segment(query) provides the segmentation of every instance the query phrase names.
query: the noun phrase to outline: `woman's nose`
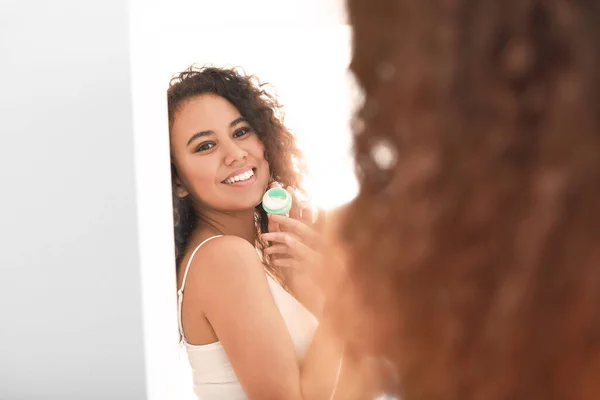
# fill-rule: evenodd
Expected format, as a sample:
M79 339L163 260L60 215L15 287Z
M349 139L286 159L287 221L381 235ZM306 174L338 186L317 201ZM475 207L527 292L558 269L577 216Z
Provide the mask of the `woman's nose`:
M226 145L225 152L225 164L229 166L230 165L234 165L239 162L245 160L247 156L247 151L243 148L239 146L235 141L231 141Z

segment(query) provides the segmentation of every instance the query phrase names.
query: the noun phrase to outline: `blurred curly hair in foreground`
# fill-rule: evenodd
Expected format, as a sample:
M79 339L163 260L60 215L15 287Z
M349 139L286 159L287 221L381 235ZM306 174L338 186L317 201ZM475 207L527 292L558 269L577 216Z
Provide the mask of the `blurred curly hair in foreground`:
M600 2L589 0L436 0L348 0L349 16L354 38L351 69L366 98L354 121L355 153L360 193L346 211L340 234L348 254L350 276L364 320L348 321L365 329L343 329L351 342L386 357L394 365L400 380L394 390L404 400L596 400L600 399L600 156Z

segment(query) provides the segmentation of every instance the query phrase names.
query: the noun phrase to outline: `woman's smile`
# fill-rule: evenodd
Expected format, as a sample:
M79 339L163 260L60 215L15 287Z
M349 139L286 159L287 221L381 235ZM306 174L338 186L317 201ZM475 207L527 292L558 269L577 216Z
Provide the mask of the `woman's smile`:
M231 173L222 183L227 185L231 187L243 187L248 186L256 182L257 178L256 172L256 168L250 167L244 167L246 168L239 169Z

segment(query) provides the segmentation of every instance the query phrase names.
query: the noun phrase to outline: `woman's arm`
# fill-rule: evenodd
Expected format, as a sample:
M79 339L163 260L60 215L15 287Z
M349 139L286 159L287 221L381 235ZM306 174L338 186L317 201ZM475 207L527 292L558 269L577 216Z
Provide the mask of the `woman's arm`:
M240 382L249 399L286 399L297 400L330 399L342 351L342 345L324 318L314 336L313 342L300 366L288 330L271 294L263 266L251 244L238 237L226 236L208 242L197 255L191 267L186 286L185 306L203 311L224 348Z
M330 241L327 234L323 236L320 231L325 231L324 227L318 230L309 222L303 219L274 215L269 215L269 232L262 235L262 239L271 244L265 250L265 254L269 257L269 261L284 273L286 284L298 300L320 320L325 302L326 292L323 287L326 277L322 272L326 271L330 272L337 268L331 262L331 256L328 261L323 261L323 254L332 249L324 241Z
M305 265L297 265L298 256L296 260L291 259L296 255L291 255L287 250L288 246L284 242L274 243L264 251L268 262L281 268L287 287L292 293L317 319L321 320L325 296L314 276L307 271ZM289 186L285 189L293 196L293 202L289 214L289 218L281 217L285 221L295 221L307 227L309 237L301 237L301 232L295 232L294 237L306 246L316 248L314 241L321 241L320 234L324 225L325 213L315 208L306 200L306 196L302 194L295 188ZM269 215L268 233L288 231L292 228L288 224L280 225L272 220L278 216ZM280 183L274 182L270 187L283 187ZM262 238L269 241L268 234ZM313 259L309 262L316 263ZM318 243L321 247L323 243Z
M325 296L320 286L316 283L312 277L304 273L299 273L296 271L285 271L284 269L285 281L287 286L296 299L301 303L320 321L323 319L323 314L325 302Z
M350 321L346 317L354 318L361 312L355 306L355 301L349 301L353 296L354 292L345 270L345 252L339 238L339 218L344 209L337 209L335 215L330 215L326 223L322 228L321 244L322 252L322 257L319 263L312 268L309 274L314 282L318 283L318 291L323 295L323 332L329 331L338 345L344 337L344 330ZM381 361L369 356L351 344L345 343L342 362L337 370L320 371L316 368L310 373L317 373L327 376L327 381L334 379L332 373L339 374L335 379L337 384L333 400L358 400L373 399L382 392L383 385L379 378L381 370ZM315 346L312 350L316 353L329 351L319 347ZM326 340L318 342L325 344Z

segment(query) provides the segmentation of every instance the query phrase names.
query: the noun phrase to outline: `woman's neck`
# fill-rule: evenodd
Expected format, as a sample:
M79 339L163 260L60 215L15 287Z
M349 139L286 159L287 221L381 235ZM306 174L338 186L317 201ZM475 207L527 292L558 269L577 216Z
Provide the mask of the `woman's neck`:
M208 210L202 210L201 217L194 235L201 239L205 236L218 234L238 236L246 240L254 245L256 238L255 218L254 209L245 211L226 213Z

